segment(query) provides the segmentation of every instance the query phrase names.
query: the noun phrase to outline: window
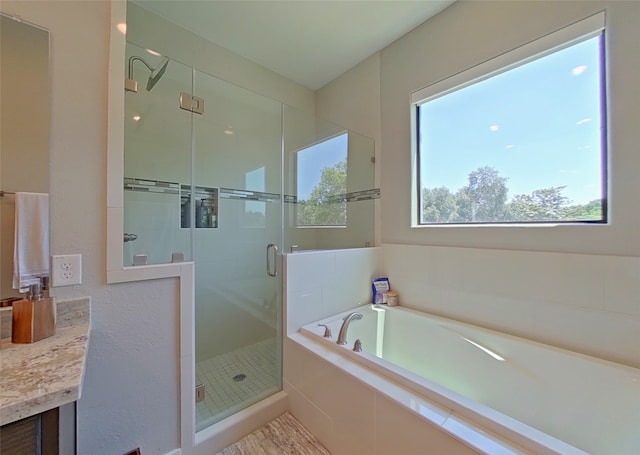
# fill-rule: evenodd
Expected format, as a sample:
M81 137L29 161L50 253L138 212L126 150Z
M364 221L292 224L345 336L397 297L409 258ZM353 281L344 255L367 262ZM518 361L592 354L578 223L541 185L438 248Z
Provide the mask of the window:
M344 133L322 141L298 151L296 156L297 160L297 193L296 222L297 226L315 227L322 226L346 226L347 217L346 200L348 134Z
M605 223L607 218L606 181L606 126L604 90L604 13L601 13L418 92L412 95L415 163L414 175L417 191L414 200L417 206L414 225L441 224L542 223Z

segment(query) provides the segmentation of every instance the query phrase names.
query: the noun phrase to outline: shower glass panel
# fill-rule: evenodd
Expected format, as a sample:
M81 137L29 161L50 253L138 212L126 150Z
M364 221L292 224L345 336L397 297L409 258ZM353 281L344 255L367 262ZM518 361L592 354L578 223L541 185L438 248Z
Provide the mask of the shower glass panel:
M374 144L373 140L202 72L171 59L149 53L146 48L128 43L126 50L125 136L124 247L125 267L146 254L146 264L170 263L178 252L195 263L195 357L197 396L203 399L196 402L196 427L198 431L282 389L281 351L282 287L281 258L275 245L291 252L295 244L299 250L367 247L374 244L374 202L380 191L374 188Z
M272 273L278 261L266 247L270 244L282 245L282 167L281 160L282 104L195 70L193 95L204 100L204 114L194 114L194 177L196 214L200 207L206 208L208 193L218 192L215 226L194 229L194 256L196 275L196 382L205 385L205 400L196 404L198 431L272 394L281 389L280 305L281 299L281 273L276 278L267 274L266 256L270 254Z
M375 187L375 145L372 139L288 106L284 106L283 113L285 215L284 219L286 246L286 251L367 247L374 245L374 202L381 194Z
M150 91L145 88L152 73L137 57L141 58L152 67L157 67L162 61L162 57L150 54L146 49L127 43L126 50L126 61L132 63L133 74L125 74L125 78L132 76L137 79L138 89L137 93L125 91L125 156L124 227L125 236L124 249L124 266L133 265L134 255L147 255L147 264L171 262L173 253L182 252L186 261L191 259L191 230L181 228L181 185L189 185L191 181L191 142L192 114L177 107L178 93L192 91L192 68L171 60Z

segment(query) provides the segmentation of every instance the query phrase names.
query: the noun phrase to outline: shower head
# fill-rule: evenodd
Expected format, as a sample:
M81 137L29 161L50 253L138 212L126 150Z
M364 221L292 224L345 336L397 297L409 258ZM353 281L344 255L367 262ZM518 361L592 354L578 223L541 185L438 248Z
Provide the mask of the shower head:
M169 58L163 57L161 61L152 71L147 83L146 90L149 91L153 88L162 77L165 72L169 62Z
M147 92L151 90L163 76L170 60L166 57L163 57L160 63L154 68L142 58L137 56L133 56L129 58L128 69L128 77L125 81L125 90L137 93L137 82L133 77L133 65L135 61L141 61L151 72L146 88Z

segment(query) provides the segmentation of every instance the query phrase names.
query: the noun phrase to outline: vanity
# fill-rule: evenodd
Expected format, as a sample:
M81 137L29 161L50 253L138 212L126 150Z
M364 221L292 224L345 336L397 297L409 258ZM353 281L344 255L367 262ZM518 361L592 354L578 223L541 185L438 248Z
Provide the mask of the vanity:
M57 302L57 326L55 335L31 344L12 344L11 339L11 307L0 309L0 413L0 454L30 453L48 455L75 453L75 403L81 396L90 332L90 299Z

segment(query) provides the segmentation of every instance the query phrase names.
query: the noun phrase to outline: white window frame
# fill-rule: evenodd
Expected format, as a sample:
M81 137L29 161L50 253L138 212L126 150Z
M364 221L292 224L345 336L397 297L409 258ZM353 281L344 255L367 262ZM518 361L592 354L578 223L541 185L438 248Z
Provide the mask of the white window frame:
M508 51L482 63L411 93L410 99L411 137L411 205L411 228L478 226L478 224L421 224L420 220L421 212L420 208L421 192L419 188L419 137L417 112L418 106L422 104L510 70L550 54L599 35L605 31L605 12L602 11L535 40ZM516 223L487 223L486 226L520 226ZM549 226L554 223L540 222L528 226L544 225ZM586 226L590 224L575 223Z

